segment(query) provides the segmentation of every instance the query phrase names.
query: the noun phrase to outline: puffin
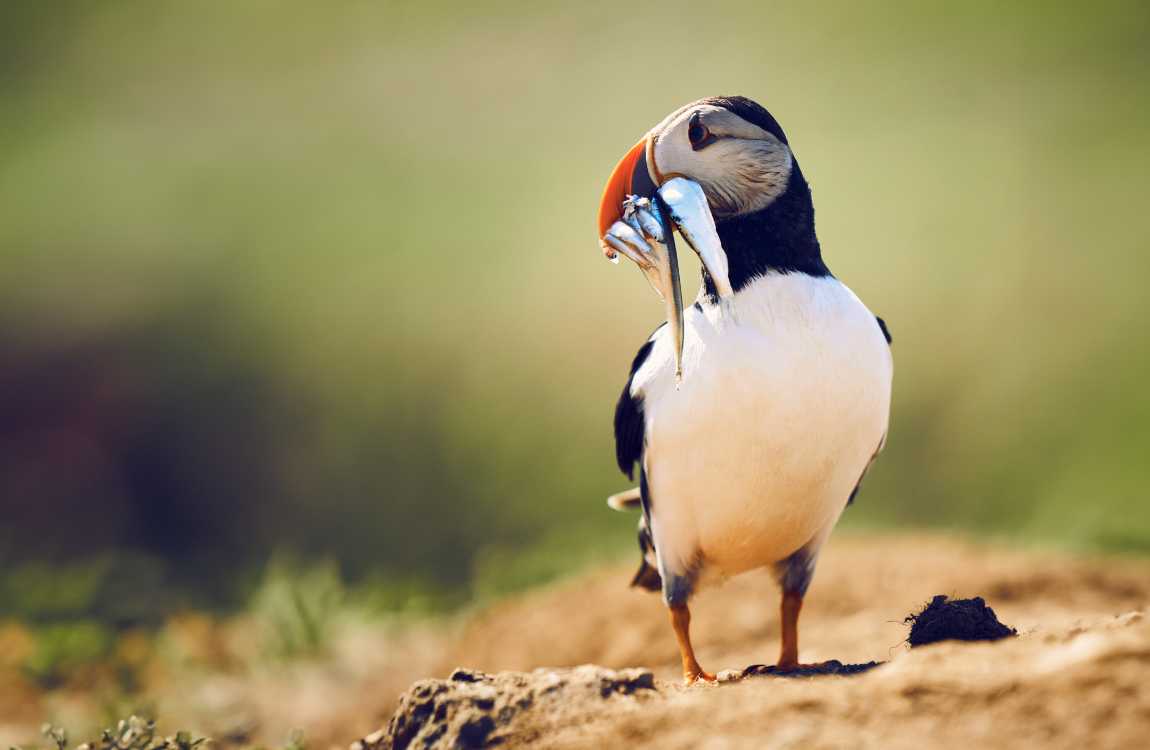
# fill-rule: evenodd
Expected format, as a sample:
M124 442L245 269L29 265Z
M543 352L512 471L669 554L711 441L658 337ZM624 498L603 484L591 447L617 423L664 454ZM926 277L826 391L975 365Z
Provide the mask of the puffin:
M811 191L782 128L766 109L744 96L715 96L692 102L669 114L618 162L603 193L598 218L600 247L615 264L624 256L637 265L663 301L667 319L639 349L614 412L617 465L631 481L638 466L638 487L608 498L613 509L641 509L638 534L642 562L631 585L662 594L682 656L685 684L717 680L699 665L691 645L689 602L693 593L724 578L767 567L781 588L781 649L775 665L746 667L745 675L803 668L798 659L798 619L819 555L842 511L854 501L862 481L887 439L893 368L888 328L826 267L816 235ZM701 285L694 303L683 308L675 235L701 258Z

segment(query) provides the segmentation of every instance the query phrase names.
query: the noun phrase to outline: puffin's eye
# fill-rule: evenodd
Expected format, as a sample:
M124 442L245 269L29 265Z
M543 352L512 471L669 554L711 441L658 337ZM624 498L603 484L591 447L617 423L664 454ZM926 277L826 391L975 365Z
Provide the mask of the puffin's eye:
M693 149L698 150L708 145L716 139L716 138L702 122L699 114L695 113L690 120L687 134Z

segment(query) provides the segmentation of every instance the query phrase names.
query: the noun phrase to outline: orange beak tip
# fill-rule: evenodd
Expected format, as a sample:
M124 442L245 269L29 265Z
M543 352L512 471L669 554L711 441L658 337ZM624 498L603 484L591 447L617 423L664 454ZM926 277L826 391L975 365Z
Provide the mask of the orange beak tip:
M598 220L599 238L603 237L614 223L623 217L623 202L631 191L631 179L633 171L638 160L646 157L647 136L643 137L617 164L606 186L601 200Z

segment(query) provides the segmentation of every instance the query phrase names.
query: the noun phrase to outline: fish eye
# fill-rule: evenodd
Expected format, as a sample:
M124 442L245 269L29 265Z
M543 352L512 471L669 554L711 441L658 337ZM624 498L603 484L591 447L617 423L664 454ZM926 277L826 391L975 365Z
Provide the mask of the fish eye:
M694 151L704 147L716 139L716 138L702 122L699 114L695 113L690 120L687 134Z

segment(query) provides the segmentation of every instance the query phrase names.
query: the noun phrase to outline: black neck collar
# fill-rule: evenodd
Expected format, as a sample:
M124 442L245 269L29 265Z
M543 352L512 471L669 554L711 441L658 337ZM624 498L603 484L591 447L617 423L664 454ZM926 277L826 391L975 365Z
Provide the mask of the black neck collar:
M803 273L816 277L831 276L823 261L814 226L814 210L809 187L795 161L787 188L776 200L760 211L726 220L716 220L716 228L728 261L729 278L733 291L737 293L754 279L771 271L783 273ZM717 291L709 274L703 267L703 282L707 297L713 302L717 300Z

